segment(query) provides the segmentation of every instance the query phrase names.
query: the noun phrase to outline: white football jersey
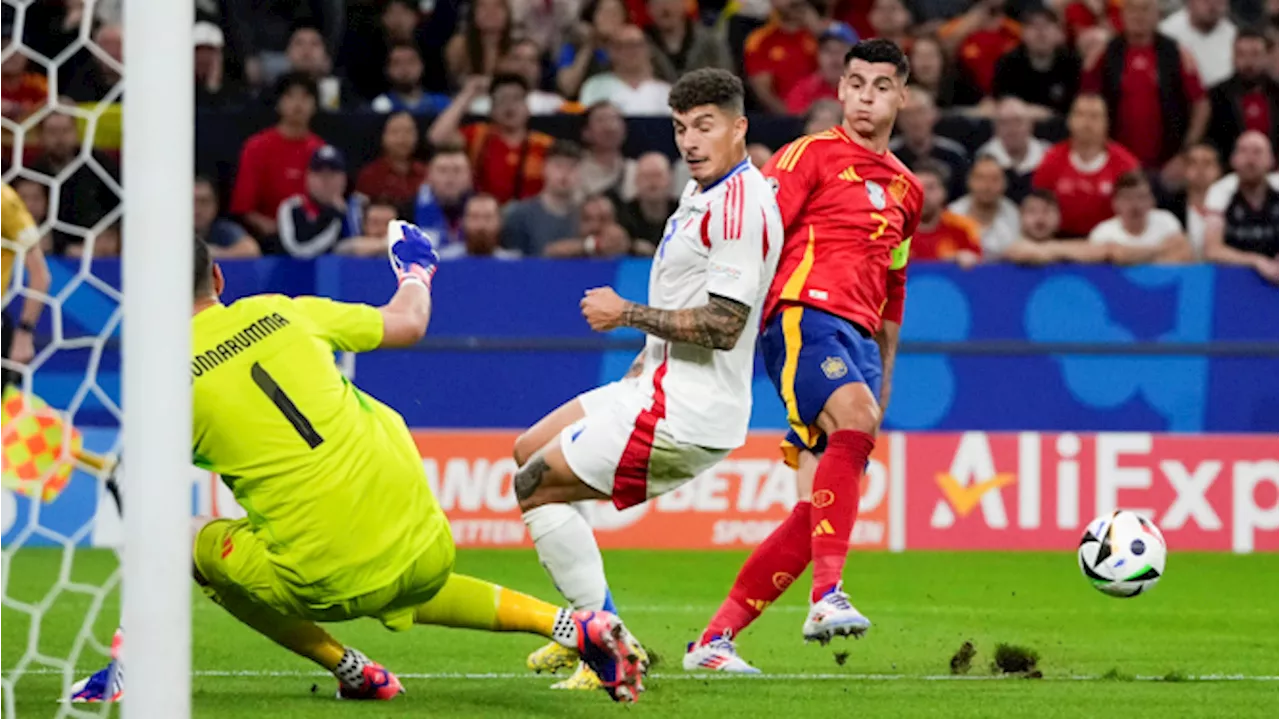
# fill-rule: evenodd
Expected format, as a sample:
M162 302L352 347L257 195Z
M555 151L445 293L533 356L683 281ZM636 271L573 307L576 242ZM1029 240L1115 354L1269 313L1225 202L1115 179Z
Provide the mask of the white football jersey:
M750 316L733 349L721 351L649 336L644 350L644 370L637 384L651 395L653 410L665 419L674 439L709 448L732 449L744 444L751 411L754 356L763 304L777 267L783 238L783 225L771 183L745 159L726 177L703 192L690 180L668 224L651 266L648 305L667 311L706 305L712 293L750 306Z

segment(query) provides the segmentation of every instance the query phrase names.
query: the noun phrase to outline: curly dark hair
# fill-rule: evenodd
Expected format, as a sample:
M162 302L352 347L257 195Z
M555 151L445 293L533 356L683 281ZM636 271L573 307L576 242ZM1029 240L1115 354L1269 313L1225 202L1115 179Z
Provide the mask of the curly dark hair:
M725 70L712 68L701 68L689 72L680 77L669 93L669 106L675 113L683 113L702 105L715 105L727 113L740 115L744 113L744 87L739 77Z
M885 63L894 65L896 77L905 80L909 74L909 62L905 53L895 42L882 38L876 38L862 41L854 45L845 56L845 65L856 59L871 63Z

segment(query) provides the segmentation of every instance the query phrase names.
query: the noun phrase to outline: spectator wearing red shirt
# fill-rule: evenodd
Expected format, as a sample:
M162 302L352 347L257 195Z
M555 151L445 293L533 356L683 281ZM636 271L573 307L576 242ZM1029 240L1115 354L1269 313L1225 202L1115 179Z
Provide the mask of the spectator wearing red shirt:
M923 201L919 225L911 239L911 260L939 260L953 262L967 269L981 262L982 249L978 225L971 219L950 211L946 207L949 169L940 163L928 160L919 163L913 170L923 186Z
M873 31L870 19L874 0L825 0L825 11L819 11L834 20L848 25L856 33L857 37L873 38Z
M1159 12L1156 0L1126 0L1123 11L1124 33L1109 42L1100 56L1087 61L1082 91L1100 93L1107 102L1112 137L1126 147L1146 169L1164 168L1166 163L1178 159L1184 149L1199 142L1204 136L1209 117L1209 104L1200 83L1194 58L1173 40L1157 32Z
M37 108L46 104L48 97L48 83L44 74L28 72L29 61L23 50L19 49L3 61L2 80L3 116L19 122ZM3 41L3 48L7 50L12 42L7 27Z
M818 43L809 23L817 16L806 0L771 0L775 13L768 23L748 35L744 49L744 71L757 101L767 112L784 115L788 110L783 99L786 91L817 70Z
M242 147L229 209L232 214L239 216L258 239L277 234L277 208L286 198L305 191L306 170L313 154L326 143L309 129L318 104L318 90L314 81L301 73L287 73L278 81L276 91L277 124L250 137Z
M525 78L515 75L499 74L490 84L486 78L474 78L468 81L447 109L434 120L428 132L428 140L436 147L464 143L474 172L474 184L476 192L491 194L501 202L532 197L542 190L544 161L553 141L549 135L528 129L529 112L527 101L529 86ZM479 122L460 127L460 123L468 108L485 90L488 85L492 108L489 122Z
M1005 14L1005 0L975 0L970 10L944 24L938 31L938 36L950 51L956 56L958 64L984 95L991 95L996 65L1001 56L1017 48L1021 40L1021 26Z
M1278 147L1276 110L1280 97L1280 87L1268 73L1272 43L1264 34L1256 30L1244 29L1239 32L1234 43L1233 64L1235 74L1209 91L1210 117L1207 139L1218 151L1221 156L1229 156L1236 140L1244 132L1252 129L1270 137L1273 147Z
M838 87L844 72L845 58L850 49L858 40L853 30L845 23L832 23L819 38L818 65L817 70L798 82L785 93L786 110L792 115L803 115L814 102L823 99L838 99Z
M652 26L655 22L648 8L647 0L624 0L631 23L646 29ZM697 21L699 8L697 0L682 0L682 11L684 16L693 21Z
M355 188L358 193L370 198L377 198L388 201L402 210L412 203L419 187L426 178L427 168L423 162L416 160L418 130L413 116L407 112L398 112L388 116L383 128L381 139L381 155L362 168L358 175Z
M1121 10L1122 4L1121 0L1078 0L1073 2L1069 2L1063 10L1063 19L1069 45L1075 45L1079 39L1091 30L1099 30L1108 34L1120 32L1123 28L1123 20Z
M1051 191L1057 196L1061 207L1062 223L1059 231L1062 237L1084 238L1095 226L1112 215L1112 199L1115 183L1120 176L1139 167L1137 159L1120 145L1107 139L1108 122L1105 102L1096 94L1082 94L1076 98L1067 120L1070 138L1051 147L1032 177L1032 186Z

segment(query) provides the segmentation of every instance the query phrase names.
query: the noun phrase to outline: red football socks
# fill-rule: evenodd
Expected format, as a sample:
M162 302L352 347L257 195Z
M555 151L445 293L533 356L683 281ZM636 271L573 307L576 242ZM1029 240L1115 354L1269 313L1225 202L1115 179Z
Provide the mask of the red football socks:
M816 601L840 582L849 547L849 539L856 520L860 495L860 483L864 469L875 443L874 435L855 430L840 430L828 435L826 449L819 462L815 475L810 514L811 551L814 568L811 600Z
M810 502L798 502L788 517L752 552L741 569L730 592L698 641L703 644L721 635L727 630L737 635L754 621L804 570L810 560Z

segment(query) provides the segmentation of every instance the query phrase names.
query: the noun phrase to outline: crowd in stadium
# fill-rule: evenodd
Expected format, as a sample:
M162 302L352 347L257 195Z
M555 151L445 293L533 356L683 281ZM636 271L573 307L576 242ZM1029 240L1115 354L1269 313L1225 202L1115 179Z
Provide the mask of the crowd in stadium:
M845 54L860 38L889 37L909 52L912 82L892 150L920 176L927 190L923 221L912 243L913 259L950 261L966 267L985 261L1135 263L1207 261L1246 266L1275 283L1280 200L1277 190L1277 0L838 0L454 0L196 0L194 97L199 109L232 113L274 107L278 122L247 138L227 180L197 178L194 226L220 256L383 254L386 224L399 216L436 232L443 257L610 256L651 254L689 176L661 147L625 156L629 122L668 114L667 92L681 72L705 65L733 69L746 80L753 117L797 115L796 132L820 132L841 120L837 91ZM83 0L63 0L29 5L20 21L5 5L4 116L30 125L20 144L6 131L4 166L23 165L11 182L39 222L56 213L46 252L83 255L89 227L95 256L118 253L117 153L82 147L84 110L123 98L117 86L123 38L119 2L97 2L87 18ZM358 168L348 137L322 137L312 129L317 113L375 112L385 116L377 158ZM557 139L535 128L540 117L575 114L575 131ZM760 166L779 148L756 143L748 151Z

